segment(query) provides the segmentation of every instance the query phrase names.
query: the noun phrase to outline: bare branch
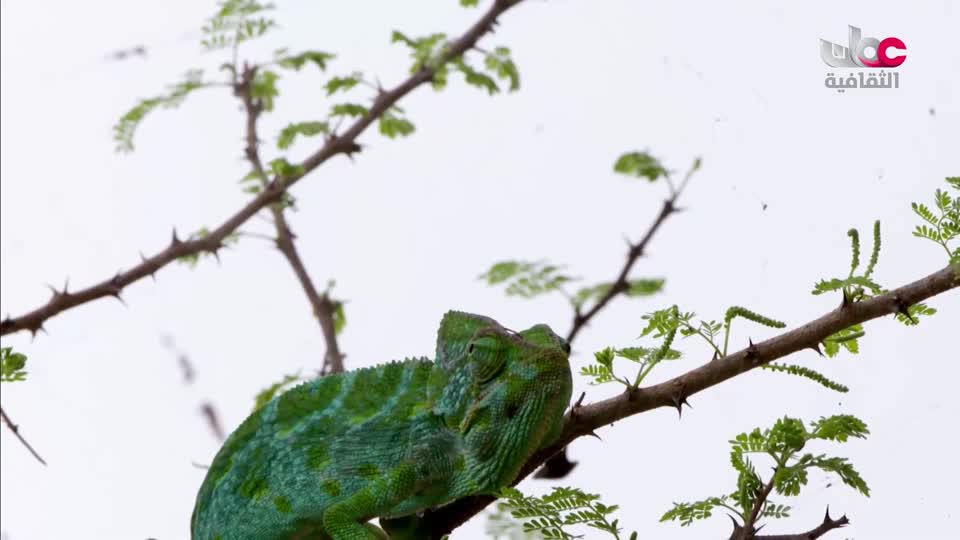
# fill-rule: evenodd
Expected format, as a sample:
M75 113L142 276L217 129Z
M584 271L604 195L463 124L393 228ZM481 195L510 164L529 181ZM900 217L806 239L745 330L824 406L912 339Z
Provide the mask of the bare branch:
M44 466L48 465L45 461L19 432L19 426L13 422L4 410L0 406L0 416L2 420L20 441L34 457L38 461Z
M396 87L378 94L367 115L357 119L340 135L328 138L323 145L300 164L301 170L295 174L273 178L263 190L238 211L205 236L182 241L174 234L169 246L152 257L144 257L141 263L106 280L76 292L56 294L44 305L20 316L0 321L0 336L26 330L36 334L47 320L65 311L94 300L111 296L118 298L123 288L154 273L178 258L205 252L214 253L221 249L226 238L265 207L280 200L288 188L331 158L340 154L350 155L362 149L356 140L364 131L402 98L418 87L432 80L436 69L425 65ZM496 0L487 12L462 35L450 43L438 60L438 66L460 56L474 46L481 37L492 31L498 17L523 0Z
M540 450L531 457L521 470L515 482L520 481L573 440L622 419L661 407L674 406L677 400L690 396L767 363L814 346L829 336L845 328L887 315L898 313L902 306L909 306L946 292L960 286L960 264L954 264L907 285L863 301L850 303L837 308L821 317L790 331L704 364L686 373L662 383L624 393L618 396L576 408L576 414L567 413L561 437L551 447ZM431 538L440 538L465 522L492 502L495 498L487 496L475 496L463 499L435 511L427 512Z

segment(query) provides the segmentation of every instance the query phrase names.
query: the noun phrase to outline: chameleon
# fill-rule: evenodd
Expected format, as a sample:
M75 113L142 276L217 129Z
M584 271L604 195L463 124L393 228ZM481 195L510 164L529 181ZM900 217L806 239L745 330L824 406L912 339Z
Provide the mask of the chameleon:
M558 440L572 389L568 343L542 323L517 333L484 316L450 310L441 318L434 359L415 358L324 376L285 391L252 413L227 439L212 462L198 493L190 525L193 540L259 540L304 539L345 540L410 540L427 536L421 514L470 495L494 494L515 481L524 463L538 450ZM367 522L379 517L380 528Z

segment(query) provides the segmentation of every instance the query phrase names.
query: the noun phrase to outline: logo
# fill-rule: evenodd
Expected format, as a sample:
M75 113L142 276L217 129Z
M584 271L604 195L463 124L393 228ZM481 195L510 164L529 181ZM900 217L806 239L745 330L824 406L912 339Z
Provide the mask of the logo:
M868 68L881 69L896 68L906 61L906 47L903 41L896 37L888 37L882 40L872 37L862 37L860 28L849 25L847 47L820 38L820 55L825 64L833 68L860 69ZM856 78L852 72L845 79L842 74L837 78L834 73L828 73L825 83L825 87L837 89L840 93L849 88L899 88L899 72L886 73L882 70L879 75L871 74L865 78L861 71Z

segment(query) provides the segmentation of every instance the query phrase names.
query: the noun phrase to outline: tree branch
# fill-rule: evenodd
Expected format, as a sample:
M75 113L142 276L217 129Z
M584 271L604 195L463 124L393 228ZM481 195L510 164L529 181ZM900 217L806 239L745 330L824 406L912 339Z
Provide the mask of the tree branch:
M572 409L564 418L564 429L559 439L551 446L535 453L522 468L515 482L522 480L541 464L575 439L592 433L597 429L631 416L665 406L676 407L690 396L767 363L805 349L812 348L834 333L853 325L905 310L907 307L960 286L960 264L954 264L909 284L883 294L859 302L845 303L823 316L799 327L721 358L710 361L686 373L656 385L626 391L618 396ZM478 513L495 499L489 496L475 496L462 499L435 511L425 513L431 537L439 539Z
M321 147L302 162L300 171L292 175L274 177L263 190L233 215L203 237L179 240L175 230L169 246L151 257L141 256L142 262L105 280L76 292L56 291L46 304L18 317L8 317L0 322L0 335L26 330L34 334L41 330L47 320L65 311L94 300L112 296L119 299L122 290L132 283L149 276L178 258L206 252L216 254L225 240L250 218L269 205L280 200L287 189L331 158L339 154L350 155L362 149L356 140L368 127L402 98L421 85L432 80L436 69L425 65L393 89L378 94L367 115L359 118L341 135L330 136ZM496 0L477 22L446 48L438 60L439 65L458 57L474 46L480 38L493 30L499 16L523 0Z
M44 466L48 465L45 461L19 432L19 426L13 422L4 410L0 406L0 416L2 420L19 440L28 450L34 457L38 461Z
M844 515L835 520L830 517L828 506L823 522L815 528L805 532L796 534L768 535L758 535L750 536L745 540L815 540L821 537L825 534L835 529L844 527L850 523L849 519Z
M765 485L754 501L753 506L742 527L734 524L734 531L729 540L751 540L754 536L758 529L754 527L758 518L774 486L777 471L780 467L778 464L766 485Z
M334 320L336 306L327 293L319 293L308 273L294 243L295 236L291 230L285 216L285 208L282 203L275 203L269 205L276 231L275 245L288 261L308 299L314 315L318 321L326 343L326 351L321 369L321 373L337 373L343 371L343 355L337 343ZM235 95L242 101L246 115L245 156L264 185L270 182L259 154L258 147L257 122L262 111L262 104L253 99L250 92L250 86L256 75L256 67L245 66L241 77L234 89Z

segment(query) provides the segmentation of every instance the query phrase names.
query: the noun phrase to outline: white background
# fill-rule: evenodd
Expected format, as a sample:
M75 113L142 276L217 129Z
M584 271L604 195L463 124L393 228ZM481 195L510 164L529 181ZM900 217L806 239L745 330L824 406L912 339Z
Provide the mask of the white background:
M423 87L401 104L418 129L408 140L390 141L371 130L355 163L338 156L295 187L300 209L291 218L306 265L319 285L334 277L350 320L340 340L350 368L432 351L437 321L451 307L491 315L514 329L545 321L564 334L570 312L561 296L530 301L508 298L475 279L489 264L504 258L549 258L590 282L613 279L625 251L623 235L637 239L657 212L665 189L614 175L611 163L624 150L648 149L677 171L701 155L705 163L681 201L687 212L669 218L634 276L667 276L666 294L645 300L616 299L577 340L572 363L577 370L601 347L636 345L644 313L674 303L714 319L735 303L799 325L833 308L839 298L810 296L813 282L847 272L849 226L867 233L875 217L883 221L884 243L876 278L891 288L942 268L946 255L933 244L913 238L909 201L924 199L959 170L957 13L953 2L813 2L787 7L764 2L599 2L530 0L508 14L483 47L510 46L522 74L521 92L491 98L455 78L442 94ZM287 373L318 369L325 346L305 299L284 259L264 241L245 239L217 262L204 260L194 271L176 264L125 291L128 308L106 299L70 311L48 322L49 335L15 334L2 342L30 355L28 382L3 385L3 405L50 464L41 468L6 430L2 431L2 530L13 540L67 538L184 539L202 469L218 448L197 410L209 398L230 430L245 417L258 390ZM193 66L215 75L222 56L200 53L198 28L215 7L209 2L33 2L5 0L2 5L2 312L18 315L47 301L46 283L86 286L164 247L174 226L184 233L219 223L243 204L242 115L226 89L198 92L180 110L159 112L145 120L133 155L114 154L110 125L139 98L155 95ZM810 449L849 456L874 490L869 500L823 474L814 474L790 521L769 524L767 532L794 532L818 525L825 506L851 517L854 525L830 538L946 538L957 529L957 325L960 303L954 291L931 302L941 313L913 329L888 318L870 323L861 354L826 360L806 351L790 358L850 385L852 392L841 396L807 381L768 372L752 372L693 397L691 411L657 410L601 430L602 440L578 440L571 453L581 464L566 481L621 505L620 522L650 539L727 537L730 522L722 514L689 530L657 519L672 503L732 491L727 440L740 431L768 425L785 413L808 419L839 413L857 414L871 426L870 440ZM245 52L262 59L278 46L337 52L331 76L361 70L391 86L406 76L407 50L388 41L394 27L414 36L436 31L458 34L480 15L452 1L280 2L281 31ZM848 23L860 26L865 36L902 38L908 46L898 89L837 92L824 88L818 38L845 43ZM263 119L264 153L274 158L273 137L286 122L322 118L332 103L320 88L324 79L310 71L283 77L277 110ZM656 369L650 381L664 380L709 359L706 349L690 341L686 360ZM197 367L197 383L185 387L175 355L161 345L169 334ZM140 44L148 46L147 60L107 61L106 54ZM773 335L765 328L739 325L734 346ZM453 538L482 538L483 519L476 519ZM617 389L587 387L589 401L610 395ZM255 219L244 230L270 232L266 223ZM295 147L290 159L307 155L311 142ZM527 492L548 490L544 482L526 482Z

